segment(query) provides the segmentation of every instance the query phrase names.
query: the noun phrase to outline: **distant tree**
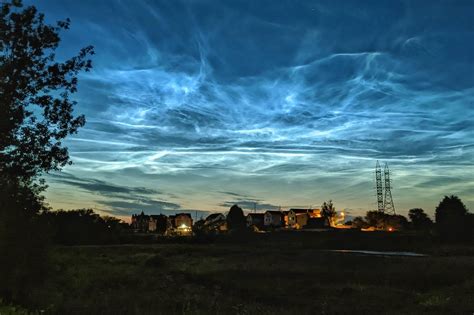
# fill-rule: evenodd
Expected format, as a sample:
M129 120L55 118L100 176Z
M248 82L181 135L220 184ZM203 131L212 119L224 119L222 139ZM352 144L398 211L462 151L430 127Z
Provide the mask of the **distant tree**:
M373 227L377 229L385 229L386 225L386 216L383 212L375 210L371 211L366 212L365 221L367 222L368 226Z
M115 217L111 216L102 216L101 218L108 229L117 229L121 227L121 225L122 221L119 219Z
M466 207L459 197L452 195L450 196L445 196L443 200L440 202L435 211L436 228L442 238L448 240L463 240L467 238L470 231L468 215L468 211Z
M200 235L205 233L205 221L204 219L200 219L193 224L193 228L192 228L195 235Z
M332 200L327 201L329 202L324 202L321 207L321 216L327 218L331 225L333 225L335 216L336 216L336 211L334 206Z
M397 214L391 215L387 215L387 214L383 217L384 223L384 227L385 229L389 229L391 228L395 230L404 230L408 228L409 224L409 223L406 217L402 215Z
M245 228L246 226L246 219L244 215L243 210L237 205L233 205L230 209L228 214L227 217L227 221L228 229L231 230L240 230Z
M369 227L373 227L380 230L390 230L388 229L401 230L408 228L408 222L407 218L402 215L390 215L383 212L374 210L375 211L367 211L365 219Z
M352 221L352 227L355 228L360 229L365 228L367 227L367 223L364 219L363 217L359 216L357 217L355 217Z
M160 234L165 234L168 230L169 226L169 222L168 218L164 215L159 215L157 219L156 226L156 232Z
M91 209L66 210L50 211L42 213L41 218L46 221L51 232L53 241L57 244L66 245L81 245L104 244L112 244L120 242L120 235L128 230L128 225L123 223L122 221L114 217L107 216L103 217L97 214Z
M419 208L413 208L415 209L410 209L408 215L411 221L412 225L415 230L423 230L427 229L431 227L433 223L431 219L426 214L423 209Z
M58 170L70 162L68 152L61 141L84 124L85 120L83 116L74 117L73 110L75 103L70 97L77 89L77 76L80 71L87 71L92 67L88 56L93 53L92 47L83 48L77 56L63 62L57 62L55 53L60 41L59 31L69 29L69 20L60 21L54 26L45 23L45 18L33 5L23 8L20 0L0 1L0 248L0 295L12 299L28 296L28 285L35 279L44 275L41 266L45 261L43 248L47 245L39 243L46 234L41 231L36 214L40 211L46 209L40 194L46 187L40 175L52 170Z

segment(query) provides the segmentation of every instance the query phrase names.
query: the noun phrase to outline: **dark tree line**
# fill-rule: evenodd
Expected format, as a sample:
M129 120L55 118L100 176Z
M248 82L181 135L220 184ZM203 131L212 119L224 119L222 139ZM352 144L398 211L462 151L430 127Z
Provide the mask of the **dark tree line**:
M97 214L91 209L80 209L78 210L70 210L66 211L62 210L46 212L42 213L40 217L47 226L52 240L55 244L66 245L73 245L112 244L119 243L123 240L124 234L129 233L129 225L114 217L106 216L101 216Z
M357 228L364 228L373 227L379 229L386 229L390 227L397 230L405 230L410 229L418 231L432 232L440 239L446 241L458 241L465 242L474 241L474 214L470 213L459 197L453 195L444 197L435 210L435 223L430 219L423 209L418 208L410 209L408 214L410 222L404 216L398 215L390 215L376 211L368 211L365 217L355 217L350 224Z

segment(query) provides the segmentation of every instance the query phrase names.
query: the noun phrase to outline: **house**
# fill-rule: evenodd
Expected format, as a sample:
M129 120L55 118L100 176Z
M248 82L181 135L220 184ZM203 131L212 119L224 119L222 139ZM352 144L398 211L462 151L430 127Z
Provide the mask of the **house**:
M284 220L283 213L280 211L266 211L264 215L264 226L269 227L280 227L284 225Z
M261 228L263 228L264 224L264 213L248 213L246 219L247 223L247 227L255 226L260 229Z
M169 219L172 233L182 235L189 235L192 233L192 229L193 221L191 215L188 213L180 213L173 215L169 216Z
M133 213L131 220L131 225L132 229L136 232L148 232L149 226L149 221L150 217L149 215L145 215L143 211L138 215Z
M321 216L321 211L318 209L290 209L288 215L288 226L294 228L299 229L307 225L309 219L312 218L320 218Z

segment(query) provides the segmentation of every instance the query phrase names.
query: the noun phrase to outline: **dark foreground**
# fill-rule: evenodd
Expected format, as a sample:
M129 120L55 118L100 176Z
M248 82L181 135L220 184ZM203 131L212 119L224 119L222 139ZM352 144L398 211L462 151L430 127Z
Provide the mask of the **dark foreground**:
M367 233L360 235L333 236L328 233L300 233L288 236L280 233L273 236L252 236L243 241L228 240L205 244L184 243L174 244L68 247L55 248L52 265L53 270L44 288L32 293L31 298L44 313L65 314L376 314L472 314L474 310L474 248L466 245L454 247L425 246L402 236ZM431 256L425 257L388 257L321 251L327 247L381 250L420 250Z

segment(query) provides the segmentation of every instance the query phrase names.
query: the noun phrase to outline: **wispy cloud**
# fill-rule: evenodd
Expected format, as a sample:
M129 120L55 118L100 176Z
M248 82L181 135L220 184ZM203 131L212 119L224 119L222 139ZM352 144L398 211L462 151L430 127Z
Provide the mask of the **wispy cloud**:
M368 6L356 1L312 4L305 1L297 1L291 4L262 2L252 7L231 3L182 1L134 2L113 1L105 5L91 1L62 3L50 1L40 4L45 10L71 17L73 41L65 41L66 51L77 48L77 41L96 45L97 54L94 71L81 77L78 112L87 114L88 124L68 142L75 166L68 171L114 178L123 186L126 182L122 173L134 170L134 183L143 179L151 188L154 180L181 199L177 204L187 203L209 208L217 202L201 198L211 186L214 192L235 189L243 194L232 196L235 201L252 202L246 195L257 195L273 201L261 206L274 207L272 203L287 203L275 191L284 186L289 200L306 192L307 197L302 204L339 190L342 195L338 196L347 208L368 208L367 199L372 198L371 171L376 159L387 160L399 172L394 183L400 190L397 197L403 207L423 193L425 205L432 207L443 190L465 191L448 180L464 172L459 167L471 168L474 151L473 105L474 85L471 34L468 27L474 17L474 11L445 3L418 2L414 4L385 1ZM104 186L102 182L62 181L66 184L93 192L93 188L103 189L103 194L117 194L121 188ZM411 179L414 173L423 173L423 180ZM474 178L468 175L462 180L470 186ZM474 207L474 201L466 193L467 204ZM271 185L274 189L263 187L263 183ZM439 171L446 177L435 177Z
M224 202L219 205L222 207L230 208L234 205L237 205L243 209L246 210L277 210L281 208L278 206L267 203L261 203L260 201L256 200L242 200L238 199L240 200L228 201Z

